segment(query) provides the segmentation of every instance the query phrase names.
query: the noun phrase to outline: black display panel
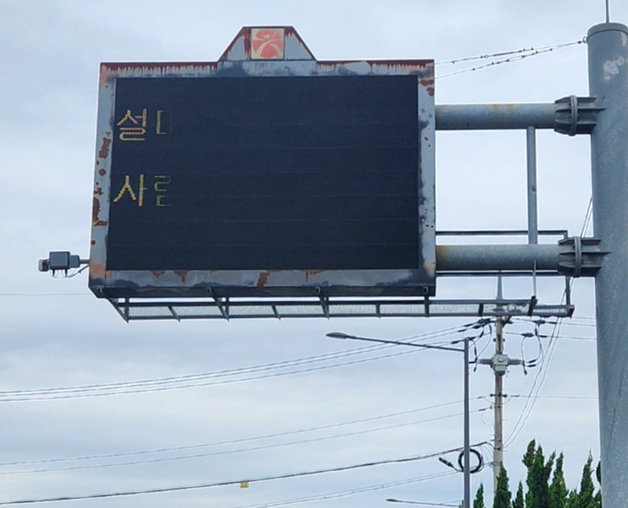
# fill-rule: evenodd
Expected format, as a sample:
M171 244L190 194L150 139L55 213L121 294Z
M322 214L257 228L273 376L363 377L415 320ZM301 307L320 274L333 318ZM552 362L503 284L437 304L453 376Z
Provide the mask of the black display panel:
M330 76L320 77L116 78L115 103L106 270L321 270L416 269L422 266L419 244L419 132L416 76Z

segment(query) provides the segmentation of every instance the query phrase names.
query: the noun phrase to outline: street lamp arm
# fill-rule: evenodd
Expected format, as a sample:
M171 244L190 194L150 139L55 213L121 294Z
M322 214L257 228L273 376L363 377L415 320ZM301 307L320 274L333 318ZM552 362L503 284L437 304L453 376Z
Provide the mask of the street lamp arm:
M464 352L464 350L459 348L443 346L422 344L409 342L373 338L351 335L341 332L331 332L326 334L326 337L338 339L349 339L373 342L377 343L399 345L423 348L428 349L435 349L449 351Z
M399 345L459 352L463 353L464 367L464 448L463 456L464 492L463 508L471 508L470 493L470 435L469 412L469 344L472 339L466 337L455 342L463 342L464 348L462 349L453 347L430 345L408 342L373 338L350 335L343 332L331 332L326 334L326 337L340 339L352 339L377 343Z

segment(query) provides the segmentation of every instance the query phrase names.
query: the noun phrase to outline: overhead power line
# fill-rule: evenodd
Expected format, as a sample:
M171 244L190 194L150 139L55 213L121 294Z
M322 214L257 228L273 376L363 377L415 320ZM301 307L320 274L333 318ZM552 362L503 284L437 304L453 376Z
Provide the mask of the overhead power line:
M213 456L227 455L237 453L241 453L302 444L317 442L395 429L402 427L443 420L449 418L461 416L461 412L421 420L389 425L372 429L368 429L332 435L298 440L279 443L275 443L244 448L235 449L176 456L112 463L85 465L22 471L12 471L0 472L0 475L30 474L93 469L99 469L106 468L170 462L195 459ZM489 408L480 408L472 412L476 413L485 410Z
M306 502L336 499L364 493L417 483L430 480L443 478L457 474L455 471L445 471L447 472L437 473L420 477L369 486L330 493L316 495L281 501L270 502L266 502L262 504L256 504L242 505L234 508L268 508Z
M117 458L161 453L181 451L262 440L283 437L351 425L376 421L384 419L412 414L459 404L463 401L457 400L410 410L396 412L364 418L293 430L240 438L172 447L165 447L153 449L104 454L31 460L0 462L0 466L8 466L65 462ZM473 400L479 400L485 397L479 396Z
M254 478L243 478L235 480L180 486L133 490L83 495L76 495L31 499L24 499L9 501L0 501L0 506L18 505L44 503L85 500L132 496L187 491L234 485L245 483L255 483L296 478L365 468L383 465L406 463L435 457L453 452L460 451L459 447L432 453L394 459L388 459L344 466L306 471ZM484 442L471 445L480 446Z
M256 365L234 369L186 375L112 383L16 390L8 390L0 391L0 402L12 402L35 401L93 397L165 391L194 388L250 381L310 372L348 366L421 352L419 348L393 352L360 359L322 365L315 364L348 358L359 355L374 353L394 347L389 345L375 345L284 361ZM461 326L447 329L410 337L403 340L430 340L465 331Z
M551 324L553 324L553 328L549 338L549 343L547 349L547 356L544 355L541 361L540 367L536 375L523 409L519 416L511 433L503 446L508 446L514 442L522 431L533 410L536 403L539 398L539 394L547 375L548 368L560 334L561 327L564 321L561 317ZM592 217L593 205L592 197L589 201L581 230L582 237L588 229ZM567 289L564 290L561 302L565 300L567 293ZM569 291L573 285L574 278L569 280Z
M534 397L540 399L546 399L569 400L597 400L599 396L581 396L559 395L534 395L526 394L528 395L518 394L508 394L507 397L510 398L527 398Z

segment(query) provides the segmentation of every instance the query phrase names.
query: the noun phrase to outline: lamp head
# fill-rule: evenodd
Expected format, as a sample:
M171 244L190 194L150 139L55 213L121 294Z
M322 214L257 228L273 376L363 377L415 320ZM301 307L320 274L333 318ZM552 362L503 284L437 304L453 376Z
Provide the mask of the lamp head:
M326 334L326 336L330 338L341 339L346 339L351 338L351 336L345 333L341 332L331 332Z

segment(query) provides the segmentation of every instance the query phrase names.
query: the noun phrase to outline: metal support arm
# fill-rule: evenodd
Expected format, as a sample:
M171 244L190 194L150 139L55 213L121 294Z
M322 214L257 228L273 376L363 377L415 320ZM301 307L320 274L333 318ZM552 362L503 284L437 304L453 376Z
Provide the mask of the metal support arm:
M559 241L557 245L547 244L487 245L437 245L437 273L448 272L501 271L547 271L575 277L584 276L594 276L601 266L602 259L606 253L599 249L599 240L595 238L570 237Z
M569 135L582 134L590 134L595 126L597 114L601 109L597 107L595 97L577 97L572 95L558 100L553 103L508 104L447 105L436 105L436 130L480 130L503 129L526 129L531 126L540 129L552 129L558 132Z

